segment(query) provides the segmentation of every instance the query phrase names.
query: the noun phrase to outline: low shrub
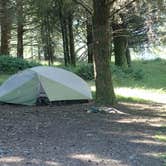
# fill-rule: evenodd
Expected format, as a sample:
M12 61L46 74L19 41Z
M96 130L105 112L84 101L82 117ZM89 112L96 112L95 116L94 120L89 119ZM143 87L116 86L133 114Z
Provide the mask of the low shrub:
M111 66L111 67L113 75L113 79L115 82L119 82L119 83L123 82L124 79L130 80L132 79L137 81L141 81L144 77L145 74L143 70L139 68L132 67L128 68L125 69L114 65Z
M132 73L133 77L136 81L139 81L143 79L145 74L142 69L138 69L136 70Z
M82 63L83 64L79 64L75 67L67 66L69 67L61 67L76 74L85 80L93 80L94 78L94 73L93 66L92 64Z
M31 68L32 67L41 65L41 64L34 61L29 61L19 58L8 56L0 56L0 72L10 73L14 73L20 71L18 70L23 70L27 68Z
M94 74L93 65L91 64L82 64L78 66L77 66L75 70L75 73L81 77L86 80L93 80L94 78Z
M120 67L116 66L112 64L111 66L112 76L113 74L113 79L114 81L119 83L123 82L124 78L126 80L130 79L130 80L132 79L136 81L139 81L143 79L145 74L143 70L139 68L132 68L132 67L124 69ZM93 80L94 78L94 73L93 66L92 64L82 63L84 64L79 64L75 67L67 66L69 67L62 67L65 69L69 71L73 72L78 75L82 78L86 80Z

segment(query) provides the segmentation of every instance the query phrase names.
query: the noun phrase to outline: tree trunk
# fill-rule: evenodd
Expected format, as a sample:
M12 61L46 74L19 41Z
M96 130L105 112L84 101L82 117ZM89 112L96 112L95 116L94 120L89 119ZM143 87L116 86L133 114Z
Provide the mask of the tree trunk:
M88 56L88 63L93 63L93 32L92 29L93 31L92 23L92 19L91 21L88 17L86 23L87 37L87 42Z
M23 25L21 24L19 25L18 23L17 32L17 57L24 59L23 58Z
M112 80L110 65L110 26L109 22L110 8L106 0L93 0L93 7L94 11L93 20L93 26L94 46L94 56L96 72L96 77L95 81L96 85L96 101L101 104L114 104L115 102L115 97Z
M7 6L8 8L8 1L6 0L2 1L1 0L1 4L0 2L2 8L1 9L1 47L0 54L5 55L9 55L9 44L11 36L11 21L8 9Z
M126 56L128 67L131 67L131 57L129 48L127 46L126 51Z
M42 41L43 49L45 60L47 60L49 65L53 64L53 59L54 61L53 56L54 53L53 48L52 41L51 28L51 24L50 19L48 13L47 15L43 15L41 28L41 37Z
M45 28L47 23L45 17L46 16L42 16L41 25L41 33L42 47L44 55L44 59L47 60L48 60L47 45L47 35L46 28Z
M114 45L115 61L115 65L122 67L127 67L126 51L126 41L125 41L126 39L124 37L120 36L115 36L114 39Z
M76 66L76 58L75 49L74 42L73 27L73 14L70 12L68 16L68 22L69 34L69 38L70 52L71 64L72 66Z
M123 24L113 24L114 35L113 37L114 45L115 61L115 65L126 68L126 67L131 65L131 61L130 54L128 46L128 33L126 29L128 27L124 24L126 23L121 23Z
M65 64L67 67L68 63L69 65L71 61L70 60L69 45L68 33L67 22L66 18L63 18L62 22L63 21L62 25L61 29L62 28L63 43L64 53L64 59L66 60Z
M40 44L38 44L38 60L41 61L41 51Z
M62 37L63 41L63 45L64 59L65 65L66 67L69 63L70 65L70 58L69 51L68 36L67 24L66 19L63 14L62 4L62 0L60 0L58 1L59 9L59 16L61 27Z
M50 19L48 14L47 16L47 48L48 52L47 50L49 59L49 65L53 64L54 59L53 58L54 51L53 50L52 37L51 33L52 35L51 31L52 32Z
M22 0L17 0L17 57L22 58L23 58L23 34L24 33L23 26L23 7Z

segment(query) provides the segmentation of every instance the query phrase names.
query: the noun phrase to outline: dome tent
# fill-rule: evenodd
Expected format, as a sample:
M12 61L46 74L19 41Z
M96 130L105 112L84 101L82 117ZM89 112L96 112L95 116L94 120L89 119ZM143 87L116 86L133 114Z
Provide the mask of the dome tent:
M37 66L39 67L34 67L23 71L13 75L5 82L0 87L0 102L28 105L32 105L36 104L37 99L42 95L46 96L50 102L53 101L77 100L88 100L92 99L92 97L90 89L85 81L75 74L71 72L59 68L53 67Z

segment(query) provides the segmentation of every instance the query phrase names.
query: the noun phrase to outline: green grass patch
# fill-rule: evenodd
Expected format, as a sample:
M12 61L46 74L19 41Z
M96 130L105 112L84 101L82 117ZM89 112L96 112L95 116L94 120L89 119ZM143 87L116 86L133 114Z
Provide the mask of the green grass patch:
M151 101L150 100L146 100L141 98L135 97L127 97L119 95L116 95L118 101L125 102L139 103L150 103Z
M133 61L132 63L132 67L128 69L118 69L113 67L113 74L114 86L117 87L130 87L134 88L151 89L160 89L165 92L166 92L166 60L160 59L155 59L157 60L141 61Z
M166 135L158 134L154 137L157 139L163 142L166 142Z

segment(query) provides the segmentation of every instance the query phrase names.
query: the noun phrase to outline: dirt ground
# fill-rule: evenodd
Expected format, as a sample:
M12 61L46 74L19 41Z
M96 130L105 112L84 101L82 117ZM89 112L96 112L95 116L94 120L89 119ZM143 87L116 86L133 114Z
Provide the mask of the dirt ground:
M138 104L120 103L117 107L118 111L112 111L109 113L88 113L86 110L92 107L87 104L64 106L42 106L32 107L9 105L0 105L0 166L161 166L165 164L159 157L159 155L166 152L166 143L158 141L154 136L158 131L166 132L166 127L161 126L166 123L166 105L154 104Z

